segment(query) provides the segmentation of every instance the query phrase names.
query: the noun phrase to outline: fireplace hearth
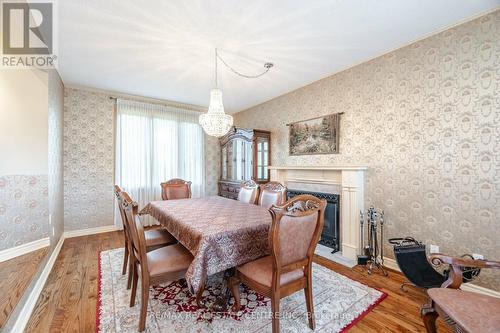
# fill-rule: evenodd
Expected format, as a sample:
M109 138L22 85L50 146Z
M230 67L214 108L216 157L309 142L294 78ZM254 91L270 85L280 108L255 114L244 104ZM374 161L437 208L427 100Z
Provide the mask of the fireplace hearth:
M332 249L332 254L340 250L340 231L339 200L340 196L337 194L324 193L289 189L287 192L288 199L292 198L297 195L306 194L312 195L321 199L325 199L327 202L324 219L324 226L319 243Z

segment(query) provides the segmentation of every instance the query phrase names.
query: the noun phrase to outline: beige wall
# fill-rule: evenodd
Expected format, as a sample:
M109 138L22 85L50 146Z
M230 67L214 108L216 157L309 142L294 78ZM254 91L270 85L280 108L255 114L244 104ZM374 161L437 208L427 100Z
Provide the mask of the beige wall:
M102 91L71 88L66 88L64 103L65 107L64 114L64 192L65 230L75 230L113 225L114 199L113 189L114 181L114 157L115 153L114 142L114 106L115 102L109 97L117 95ZM217 139L206 137L205 148L206 165L205 170L206 184L205 195L215 195L217 191L217 183L219 171L219 156ZM146 100L138 97L133 99Z
M56 70L45 71L35 70L0 70L0 153L3 157L0 164L0 250L30 242L45 237L50 237L54 246L58 241L64 228L63 209L62 127L63 123L63 84ZM51 216L51 224L49 227L49 216Z
M0 223L0 251L44 238L49 236L48 223L49 218L48 197L48 160L47 156L48 148L48 74L40 70L0 70Z
M235 123L239 126L271 130L272 134L272 165L334 165L357 164L370 166L366 179L366 203L386 211L387 237L412 236L428 244L436 244L447 254L479 253L492 260L500 260L500 169L499 164L500 142L500 10L314 83L235 115ZM287 123L328 114L342 111L340 138L340 155L288 156ZM478 284L500 291L500 272L483 271ZM392 256L392 249L386 244L386 252Z
M0 153L2 157L0 161L0 250L27 243L43 238L49 237L51 246L46 257L39 262L39 266L26 289L17 291L24 294L12 311L9 320L5 323L4 330L8 331L12 328L42 272L50 256L61 236L64 227L63 214L63 170L62 166L63 84L55 68L47 71L21 69L15 70L0 71Z
M2 158L0 165L0 175L30 175L47 174L48 168L48 160L47 156L48 146L48 97L47 93L48 81L48 74L40 70L5 70L0 70L0 134L2 139L0 143L0 153Z

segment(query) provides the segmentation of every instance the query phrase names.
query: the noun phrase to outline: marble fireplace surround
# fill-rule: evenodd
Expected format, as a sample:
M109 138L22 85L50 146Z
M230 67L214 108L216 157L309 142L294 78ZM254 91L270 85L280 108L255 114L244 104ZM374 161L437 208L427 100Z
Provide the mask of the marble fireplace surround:
M285 185L290 189L336 194L340 194L340 222L341 248L340 252L332 256L328 256L328 248L318 245L316 253L343 264L350 266L354 265L360 252L359 215L360 210L364 210L364 174L368 167L362 166L269 166L271 181L277 181Z

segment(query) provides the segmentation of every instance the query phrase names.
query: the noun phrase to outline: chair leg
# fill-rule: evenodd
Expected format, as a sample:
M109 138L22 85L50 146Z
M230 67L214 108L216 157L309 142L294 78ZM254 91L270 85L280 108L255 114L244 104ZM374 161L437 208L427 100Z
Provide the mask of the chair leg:
M149 297L149 285L145 283L147 282L141 279L142 283L141 284L141 306L140 313L139 328L139 332L145 331L145 327L147 312Z
M128 246L129 245L125 244L125 249L123 265L122 270L122 275L125 275L127 270L127 265L129 257L129 251Z
M236 312L240 310L241 305L240 304L240 298L239 289L240 281L238 278L234 277L230 277L229 280L229 286L231 290L231 292L235 300L232 310Z
M137 270L135 267L135 262L134 264L134 269L129 273L133 275L132 282L132 286L130 302L130 307L132 307L135 305L136 291L137 293L138 275Z
M422 319L427 332L430 333L437 333L436 326L436 320L438 316L438 314L434 308L433 303L432 301L429 302L431 303L422 305L420 310Z
M273 294L271 297L272 320L272 333L279 333L280 331L280 300L279 295Z
M133 261L132 254L129 253L129 271L127 283L127 290L129 290L130 289L132 285L132 281L135 269L135 264L134 266Z
M315 330L315 323L314 312L313 299L312 284L312 280L311 275L309 270L309 274L307 275L307 279L306 286L304 290L307 309L307 313L309 322L309 327L313 330Z

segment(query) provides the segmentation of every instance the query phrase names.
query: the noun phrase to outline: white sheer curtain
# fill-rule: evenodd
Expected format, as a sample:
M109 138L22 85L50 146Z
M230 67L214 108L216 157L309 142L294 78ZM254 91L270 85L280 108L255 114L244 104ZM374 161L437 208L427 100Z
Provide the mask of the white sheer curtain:
M198 123L198 112L168 106L118 99L117 104L116 170L115 182L131 195L133 199L139 203L139 209L149 202L155 200L161 200L161 190L160 183L173 178L181 178L192 182L192 192L193 198L203 196L205 187L204 180L204 136L202 128ZM143 218L144 225L151 225L156 223L150 216ZM115 224L120 227L119 214L115 214Z

